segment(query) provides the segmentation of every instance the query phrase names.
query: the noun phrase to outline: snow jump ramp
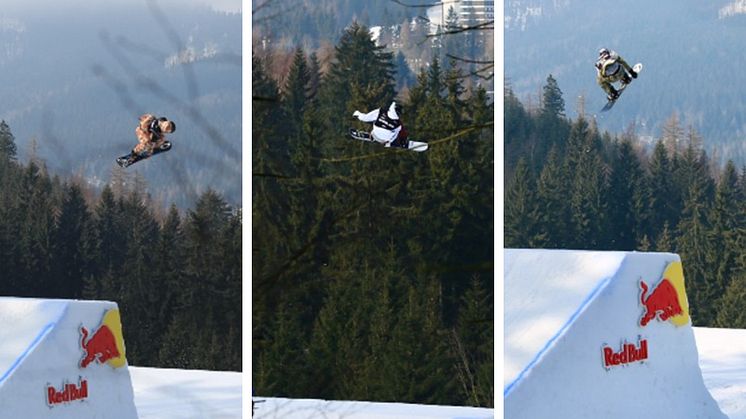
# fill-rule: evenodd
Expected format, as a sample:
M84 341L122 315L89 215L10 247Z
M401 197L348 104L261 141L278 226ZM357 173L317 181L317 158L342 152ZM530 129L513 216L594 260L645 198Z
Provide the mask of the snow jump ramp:
M132 419L137 418L132 386L128 370L119 312L116 303L98 301L52 300L0 297L0 418L95 418Z
M505 350L504 365L504 402L506 419L593 418L726 418L704 385L689 313L681 261L677 254L664 253L606 252L555 250L518 250L506 249L504 263Z

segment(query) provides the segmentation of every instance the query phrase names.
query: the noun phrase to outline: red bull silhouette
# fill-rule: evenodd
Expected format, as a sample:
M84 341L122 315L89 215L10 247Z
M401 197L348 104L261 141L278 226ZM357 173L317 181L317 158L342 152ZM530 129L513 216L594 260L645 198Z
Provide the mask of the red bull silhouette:
M642 290L641 297L641 304L645 307L645 312L643 316L640 320L640 326L644 327L657 316L661 321L665 321L674 316L684 314L679 301L676 289L668 279L664 278L652 292L646 297L648 290L648 285L641 279L640 286Z
M88 340L88 331L85 327L81 326L81 345L85 353L84 357L80 363L80 368L86 368L89 364L95 360L101 365L111 359L116 358L120 356L115 337L110 328L103 323Z

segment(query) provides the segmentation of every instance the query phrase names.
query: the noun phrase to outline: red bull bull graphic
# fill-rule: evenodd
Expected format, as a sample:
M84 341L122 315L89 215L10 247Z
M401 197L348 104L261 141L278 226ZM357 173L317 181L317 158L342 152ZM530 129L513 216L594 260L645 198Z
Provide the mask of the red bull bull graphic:
M639 321L639 326L644 327L651 321L656 318L661 321L669 321L678 327L689 323L688 301L686 295L684 284L683 269L680 261L676 261L669 264L663 272L662 278L656 287L650 293L648 285L644 280L640 280L640 286L641 290L640 299L640 303L643 307L643 311L642 316Z
M608 370L615 366L626 365L636 362L642 362L648 359L648 343L646 339L640 339L637 345L632 344L625 341L623 342L619 351L615 351L607 345L602 348L604 364L604 367Z
M100 364L107 364L114 368L119 368L126 364L125 350L119 312L116 308L105 312L101 323L97 329L89 335L89 331L85 327L81 326L81 345L84 355L79 364L80 368L86 368L94 361Z
M78 384L64 383L61 389L57 390L54 386L50 385L47 386L47 404L52 407L56 405L69 403L88 398L88 384L87 380L80 378Z

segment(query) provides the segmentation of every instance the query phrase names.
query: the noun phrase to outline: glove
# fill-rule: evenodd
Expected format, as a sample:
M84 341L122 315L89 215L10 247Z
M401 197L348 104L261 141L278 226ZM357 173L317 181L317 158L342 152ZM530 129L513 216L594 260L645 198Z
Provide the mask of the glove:
M357 117L361 115L362 115L362 113L358 111L356 111L353 113L353 117Z
M633 79L634 78L636 79L638 75L634 70L630 70L630 75L631 75Z

